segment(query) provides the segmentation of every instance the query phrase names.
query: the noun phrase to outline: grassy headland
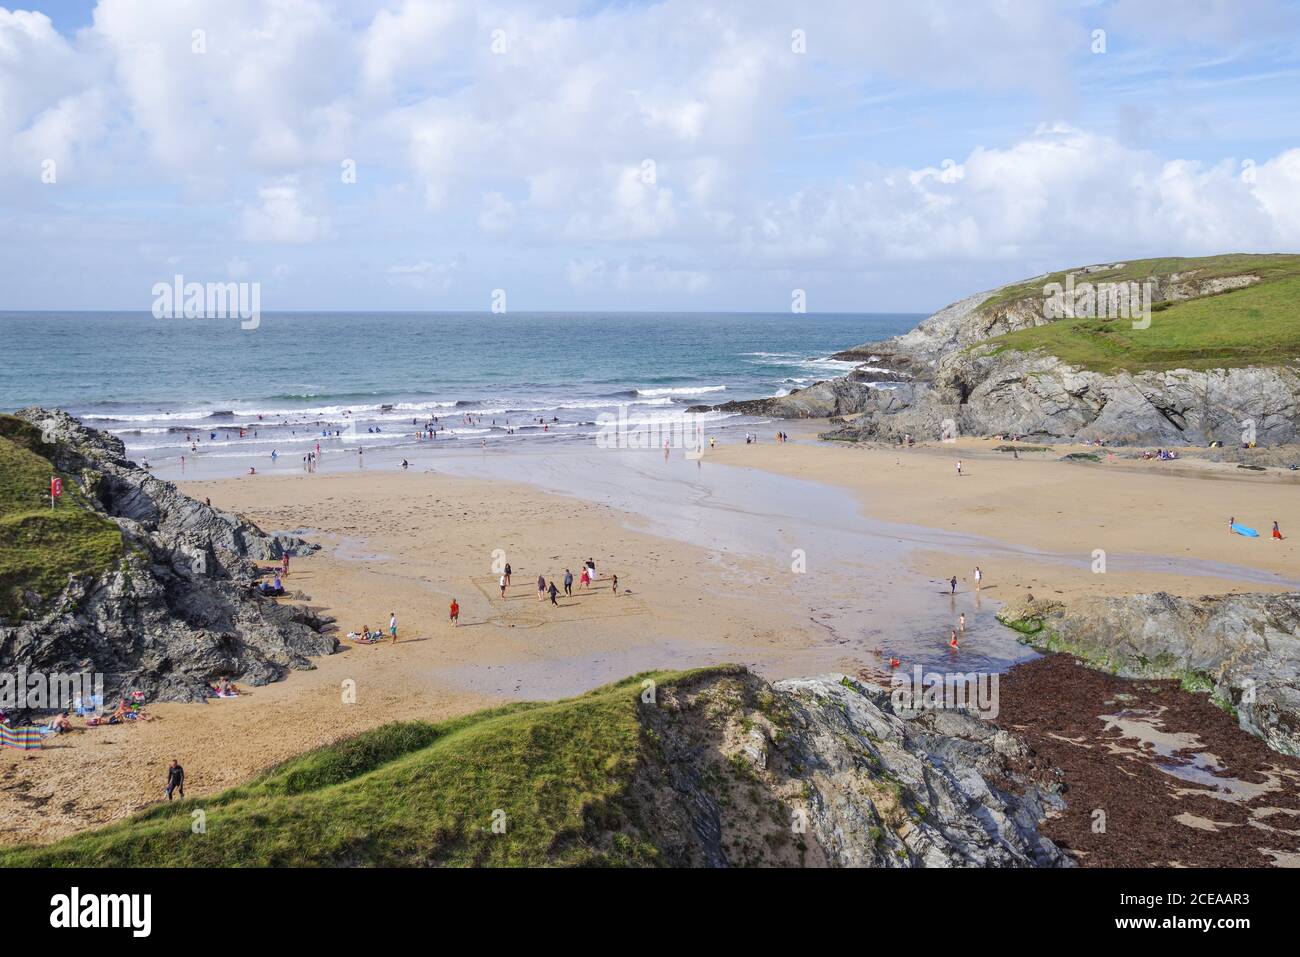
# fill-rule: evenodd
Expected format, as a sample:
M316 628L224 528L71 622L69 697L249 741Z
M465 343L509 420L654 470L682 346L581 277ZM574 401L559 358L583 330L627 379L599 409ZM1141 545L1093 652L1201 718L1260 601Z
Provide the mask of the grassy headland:
M1133 282L1185 272L1198 281L1245 275L1259 276L1259 283L1199 298L1154 304L1149 328L1135 330L1130 319L1064 319L986 340L1000 350L1043 351L1075 366L1103 373L1177 369L1199 370L1294 363L1300 355L1300 321L1296 321L1300 300L1300 255L1233 255L1189 259L1173 258L1133 261L1115 269L1083 274L1076 272L1076 283ZM985 313L1021 301L1042 301L1044 284L1065 281L1065 271L1040 279L1006 288L980 306Z
M75 482L64 476L63 493L53 511L49 504L50 477L60 474L42 452L46 451L39 432L29 424L11 416L0 416L0 621L10 621L22 611L21 594L25 588L47 599L67 585L69 575L102 572L112 567L124 553L121 532L115 524L94 512Z

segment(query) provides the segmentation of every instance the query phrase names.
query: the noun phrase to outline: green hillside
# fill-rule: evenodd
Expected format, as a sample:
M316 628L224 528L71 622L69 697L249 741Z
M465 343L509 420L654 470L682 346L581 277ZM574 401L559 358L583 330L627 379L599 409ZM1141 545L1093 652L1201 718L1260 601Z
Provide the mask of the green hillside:
M123 822L46 846L0 852L1 866L189 866L490 865L652 865L660 861L658 842L632 786L638 767L655 759L654 733L645 727L638 712L643 679L654 678L661 690L741 670L725 666L688 673L638 675L568 700L542 704L520 703L434 724L422 722L390 724L290 760L246 785L209 798L165 803ZM193 812L201 809L207 815L203 834L192 830Z
M29 424L11 416L0 416L0 621L11 621L21 613L20 593L26 588L47 599L65 588L70 574L102 572L112 567L122 555L123 545L119 527L93 511L78 487L64 475L64 491L55 509L51 510L48 495L51 477L58 473L42 453L45 449L39 432Z
M1197 370L1295 362L1300 356L1300 255L1228 255L1193 259L1173 258L1135 261L1118 268L1075 277L1077 283L1130 282L1195 270L1197 280L1252 274L1260 277L1258 284L1196 299L1153 305L1150 327L1135 330L1130 319L1064 319L986 340L1000 350L1043 351L1077 366L1099 372L1158 370L1181 368ZM1020 301L1042 301L1044 284L1064 281L1065 271L1005 289L979 307L987 313Z

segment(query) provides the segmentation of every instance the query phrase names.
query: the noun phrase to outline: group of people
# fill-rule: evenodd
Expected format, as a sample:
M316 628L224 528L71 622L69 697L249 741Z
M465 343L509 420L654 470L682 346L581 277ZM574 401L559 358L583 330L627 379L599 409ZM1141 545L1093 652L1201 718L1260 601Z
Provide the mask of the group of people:
M575 577L570 568L566 568L559 586L553 578L548 581L544 574L539 574L536 584L538 601L550 600L551 604L558 607L558 598L561 593L570 598L573 594ZM577 583L579 588L589 589L598 578L594 559L590 558L581 565ZM499 579L500 598L505 599L512 580L512 566L507 562ZM618 595L618 575L613 575L610 580L613 593Z
M959 614L957 627L950 630L949 647L955 650L959 648L958 634L964 634L966 630L966 617L964 612ZM973 570L972 575L976 592L980 591L982 583L983 573L981 567L977 565ZM950 590L950 595L955 595L958 582L957 576L953 575L949 580Z
M379 629L371 630L368 624L363 624L361 631L349 633L348 637L359 642L369 644L377 643L383 639L384 635ZM394 644L398 642L398 626L395 611L390 611L390 616L388 632L388 636Z

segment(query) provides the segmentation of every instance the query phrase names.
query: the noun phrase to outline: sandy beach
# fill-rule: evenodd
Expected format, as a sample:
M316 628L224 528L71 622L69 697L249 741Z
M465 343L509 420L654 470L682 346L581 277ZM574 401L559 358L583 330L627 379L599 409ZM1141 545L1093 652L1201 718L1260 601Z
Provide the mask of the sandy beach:
M1046 453L1025 452L1020 459L992 450L1004 442L970 439L898 449L809 441L779 445L767 439L757 445L723 445L711 456L714 461L752 467L852 490L866 512L883 521L957 531L1013 544L1046 555L1001 555L984 563L985 590L1006 597L1011 590L1032 589L1047 594L1128 594L1162 590L1181 595L1286 589L1286 584L1266 580L1270 574L1290 581L1297 573L1295 538L1273 541L1268 536L1273 521L1300 530L1296 501L1300 477L1274 472L1262 475L1198 459L1064 463L1059 459L1070 452L1097 452L1090 446L1059 446ZM951 555L921 548L913 559L913 568L932 577L968 579L973 569L956 565ZM1228 533L1227 524L1231 516L1260 531L1259 540ZM1093 572L1094 550L1106 552L1106 572ZM1243 577L1243 568L1263 572L1263 577ZM962 478L955 476L958 459L964 464Z
M459 456L407 472L381 461L362 470L182 482L183 491L249 517L268 531L293 531L323 545L320 553L292 562L287 599L316 606L336 618L343 651L233 700L151 706L152 722L74 732L30 757L6 751L0 765L1 841L50 841L82 828L117 820L161 799L167 761L181 759L192 796L219 792L302 750L393 720L442 718L501 701L567 696L638 671L735 661L773 677L840 671L882 674L882 656L955 667L1004 669L1033 655L993 619L999 598L1024 593L1124 593L1163 589L1185 594L1282 588L1294 564L1294 544L1226 535L1229 513L1266 531L1273 519L1291 527L1294 483L1242 478L1192 462L1075 466L1041 454L1016 460L974 441L900 451L815 443L815 423L801 423L792 443L729 441L696 462L654 452L574 451L501 456ZM342 637L367 625L386 630L390 611L399 617L399 643L361 646ZM538 602L535 577L561 579L567 566L575 575L575 595ZM944 639L959 613L970 619L960 652L949 653ZM589 591L576 586L580 563L592 557L602 577ZM512 563L513 585L501 600L493 560ZM1090 571L1094 548L1108 553L1105 574ZM446 619L452 598L462 607L459 628ZM978 594L969 579L976 564L987 576ZM957 596L948 596L947 577L960 578Z

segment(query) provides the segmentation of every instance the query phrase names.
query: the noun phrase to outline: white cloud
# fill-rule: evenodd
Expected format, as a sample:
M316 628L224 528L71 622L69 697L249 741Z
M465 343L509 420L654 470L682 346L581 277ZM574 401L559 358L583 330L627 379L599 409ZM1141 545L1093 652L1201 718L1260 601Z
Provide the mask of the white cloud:
M330 236L328 219L309 212L299 187L291 180L258 189L259 205L244 207L242 215L242 239L252 242L296 244L313 242Z
M561 290L622 291L690 308L695 295L746 296L767 277L813 270L854 278L878 264L975 263L977 278L1033 260L1060 266L1087 258L1284 248L1300 242L1300 150L1277 144L1285 125L1233 113L1246 143L1271 143L1246 180L1230 138L1169 146L1170 123L1150 125L1146 150L1119 136L1134 112L1169 117L1117 96L1112 115L1079 117L1079 79L1147 69L1191 43L1238 65L1260 44L1272 49L1294 18L1270 0L1248 0L1250 16L1237 18L1232 4L1198 0L1198 28L1171 21L1151 5L1044 4L1035 0L874 4L837 0L793 8L776 0L682 0L616 5L452 0L99 0L91 26L65 38L40 14L0 10L0 196L21 212L9 235L37 237L29 253L63 262L54 240L70 230L114 247L120 272L130 249L180 250L190 261L239 262L265 276L288 251L258 247L331 243L315 264L296 260L294 275L331 289L379 243L404 242L379 254L408 270L368 267L381 288L445 288L455 274L492 284L525 260L539 282ZM37 188L42 158L57 160L60 182L81 192ZM1088 31L1098 23L1110 29L1112 54L1088 56ZM26 248L0 272L0 288L24 282ZM354 158L364 175L340 189L340 161ZM206 250L213 236L259 246ZM822 115L866 130L819 128ZM790 49L796 27L808 37L805 55ZM498 28L509 40L505 54L491 51ZM148 270L163 258L132 252ZM1141 42L1139 65L1121 53ZM194 53L194 30L202 30L205 52Z

